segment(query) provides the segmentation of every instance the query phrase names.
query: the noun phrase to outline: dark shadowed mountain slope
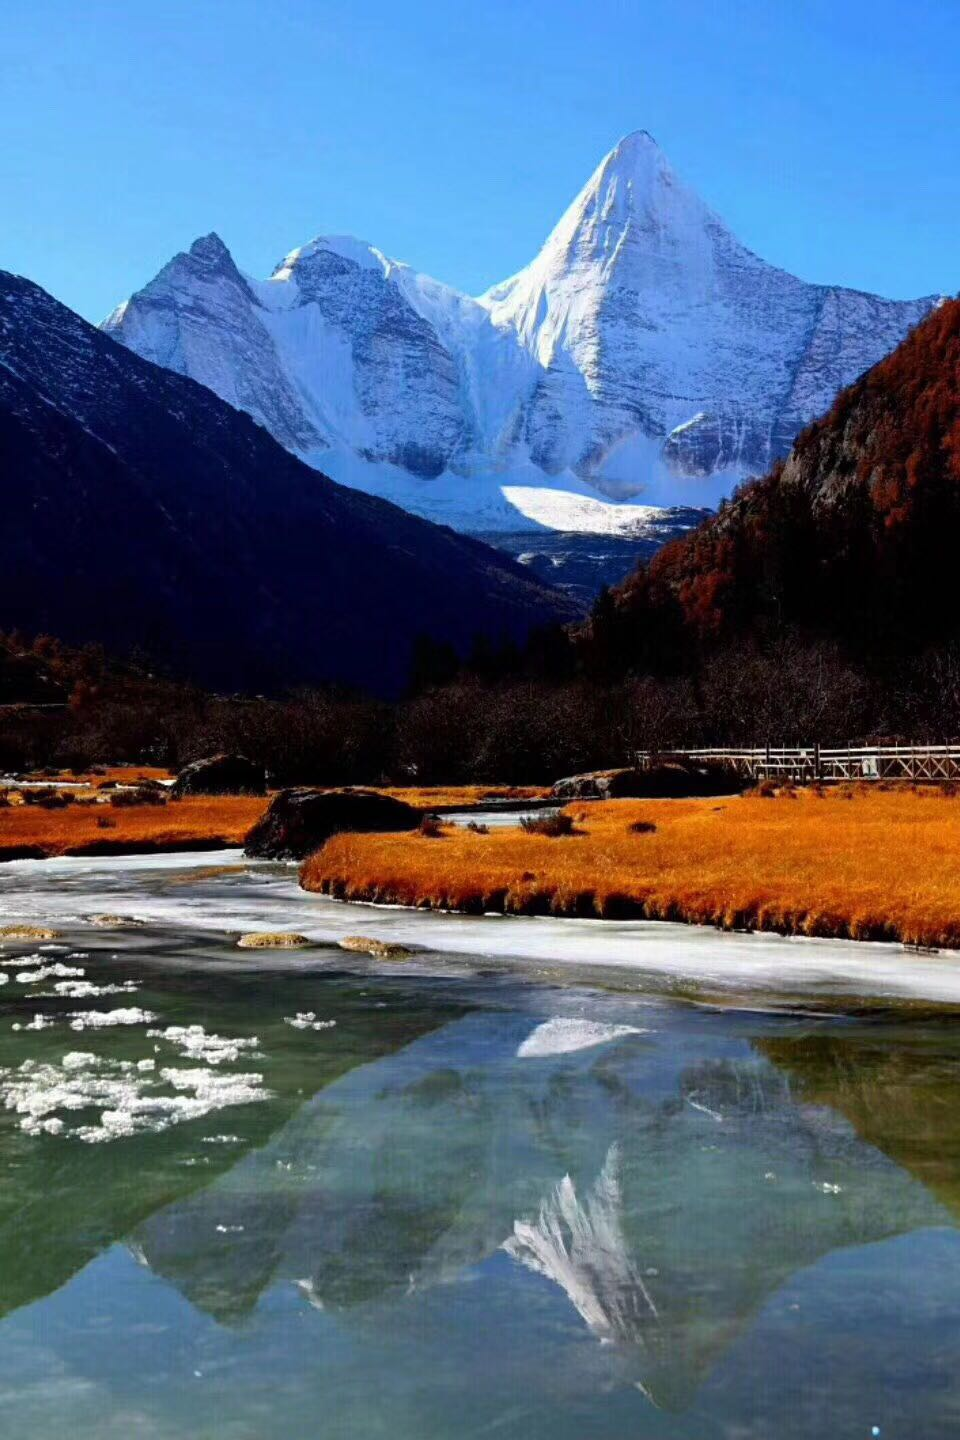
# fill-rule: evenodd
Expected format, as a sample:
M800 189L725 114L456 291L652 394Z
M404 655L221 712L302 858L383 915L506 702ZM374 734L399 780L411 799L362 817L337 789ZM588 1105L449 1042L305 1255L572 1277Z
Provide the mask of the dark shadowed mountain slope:
M423 632L464 649L476 634L521 636L534 625L570 615L569 602L487 547L412 516L381 500L339 487L286 452L257 424L194 381L154 366L102 334L25 279L0 272L0 496L5 544L0 577L0 625L53 632L69 643L99 641L118 652L137 647L208 685L263 689L328 679L394 692L406 679L413 640Z
M600 606L585 642L616 656L619 668L674 665L721 643L791 631L838 642L850 656L871 665L960 639L960 588L955 581L960 531L960 300L938 306L889 356L839 395L829 413L800 434L790 456L766 477L747 486L713 518L662 551Z

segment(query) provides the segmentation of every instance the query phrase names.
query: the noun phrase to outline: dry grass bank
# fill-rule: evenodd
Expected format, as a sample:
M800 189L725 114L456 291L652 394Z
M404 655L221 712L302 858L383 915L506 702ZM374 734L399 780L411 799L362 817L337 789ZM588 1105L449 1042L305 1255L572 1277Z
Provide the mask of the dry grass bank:
M0 860L88 854L143 853L178 850L227 848L242 844L246 834L268 803L263 797L231 796L227 797L190 797L163 805L142 805L118 808L112 806L72 804L63 809L49 810L36 806L19 805L0 808Z
M507 829L480 835L448 826L437 839L405 834L338 835L304 863L300 879L307 889L347 898L460 910L662 919L812 936L891 940L923 945L960 947L960 801L938 791L873 791L867 788L767 798L756 796L720 800L621 801L567 806L580 833L556 839ZM630 828L640 821L657 828L639 833Z
M124 806L76 803L96 799L102 800L110 793L96 787L110 780L129 785L144 780L167 778L168 772L142 767L114 767L105 773L76 778L91 782L82 789L61 792L69 804L54 810L26 802L22 793L11 791L8 804L0 807L0 861L21 858L41 858L63 855L142 853L239 846L272 797L229 796L215 797L193 796L163 804ZM423 809L448 806L467 807L492 797L526 799L544 793L534 787L508 791L480 785L429 789L389 789L382 791ZM57 779L45 777L51 789L57 790Z

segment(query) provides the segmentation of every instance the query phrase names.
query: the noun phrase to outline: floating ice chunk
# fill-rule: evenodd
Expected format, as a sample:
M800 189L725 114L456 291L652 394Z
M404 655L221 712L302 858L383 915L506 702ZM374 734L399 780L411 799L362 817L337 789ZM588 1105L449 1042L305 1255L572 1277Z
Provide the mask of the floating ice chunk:
M0 1070L0 1103L18 1114L24 1133L60 1135L93 1144L147 1131L159 1131L232 1105L262 1100L268 1096L260 1074L224 1074L205 1069L165 1069L158 1074L144 1073L133 1062L108 1060L85 1051L68 1052L59 1064L25 1060L19 1068ZM100 1109L99 1121L69 1128L68 1118L71 1112Z
M518 1047L517 1056L521 1058L542 1058L577 1051L613 1041L628 1035L647 1034L645 1029L633 1026L613 1024L577 1018L555 1017L538 1025Z
M11 1028L15 1031L39 1031L51 1027L56 1023L54 1017L45 1015L42 1013L37 1013L30 1022L24 1024L20 1022L14 1022Z
M14 976L18 984L35 984L50 978L82 978L86 973L83 967L72 967L59 962L20 971Z
M116 1026L147 1024L155 1021L157 1017L154 1013L138 1007L127 1007L108 1011L88 1011L74 1012L70 1017L71 1028L76 1031L105 1028Z
M319 1020L314 1012L299 1012L294 1016L284 1016L284 1022L293 1028L303 1030L310 1029L317 1031L333 1028L337 1025L335 1020Z
M99 985L89 980L67 980L54 983L52 994L67 998L93 998L112 994L129 993L135 992L139 987L136 983L130 981L119 984Z
M200 1024L195 1024L188 1026L174 1026L148 1031L148 1037L163 1040L177 1047L185 1057L215 1065L235 1062L243 1055L255 1055L259 1041L258 1037L229 1038L206 1032Z

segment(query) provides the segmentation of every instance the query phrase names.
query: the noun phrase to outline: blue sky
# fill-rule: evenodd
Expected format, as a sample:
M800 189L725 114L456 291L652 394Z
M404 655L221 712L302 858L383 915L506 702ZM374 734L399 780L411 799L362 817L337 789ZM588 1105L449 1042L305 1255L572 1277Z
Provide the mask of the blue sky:
M0 266L27 274L95 321L201 233L217 229L243 269L265 275L285 251L319 233L352 233L458 287L475 293L526 263L599 160L624 132L650 129L677 169L758 253L811 280L844 283L898 297L960 289L960 3L956 0L712 0L487 0L483 3L319 0L34 0L4 5L0 23Z

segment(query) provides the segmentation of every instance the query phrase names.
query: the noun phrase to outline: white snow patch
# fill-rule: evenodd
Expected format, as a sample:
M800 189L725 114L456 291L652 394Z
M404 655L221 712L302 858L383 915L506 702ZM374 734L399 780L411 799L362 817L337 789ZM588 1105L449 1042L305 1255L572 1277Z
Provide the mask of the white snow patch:
M543 487L504 486L501 491L505 499L525 518L551 530L589 534L643 538L664 519L664 508L656 506L609 502L563 489Z
M648 1033L645 1029L627 1025L606 1023L576 1018L555 1017L538 1025L518 1047L517 1056L521 1058L540 1058L572 1052L611 1042L624 1036Z

